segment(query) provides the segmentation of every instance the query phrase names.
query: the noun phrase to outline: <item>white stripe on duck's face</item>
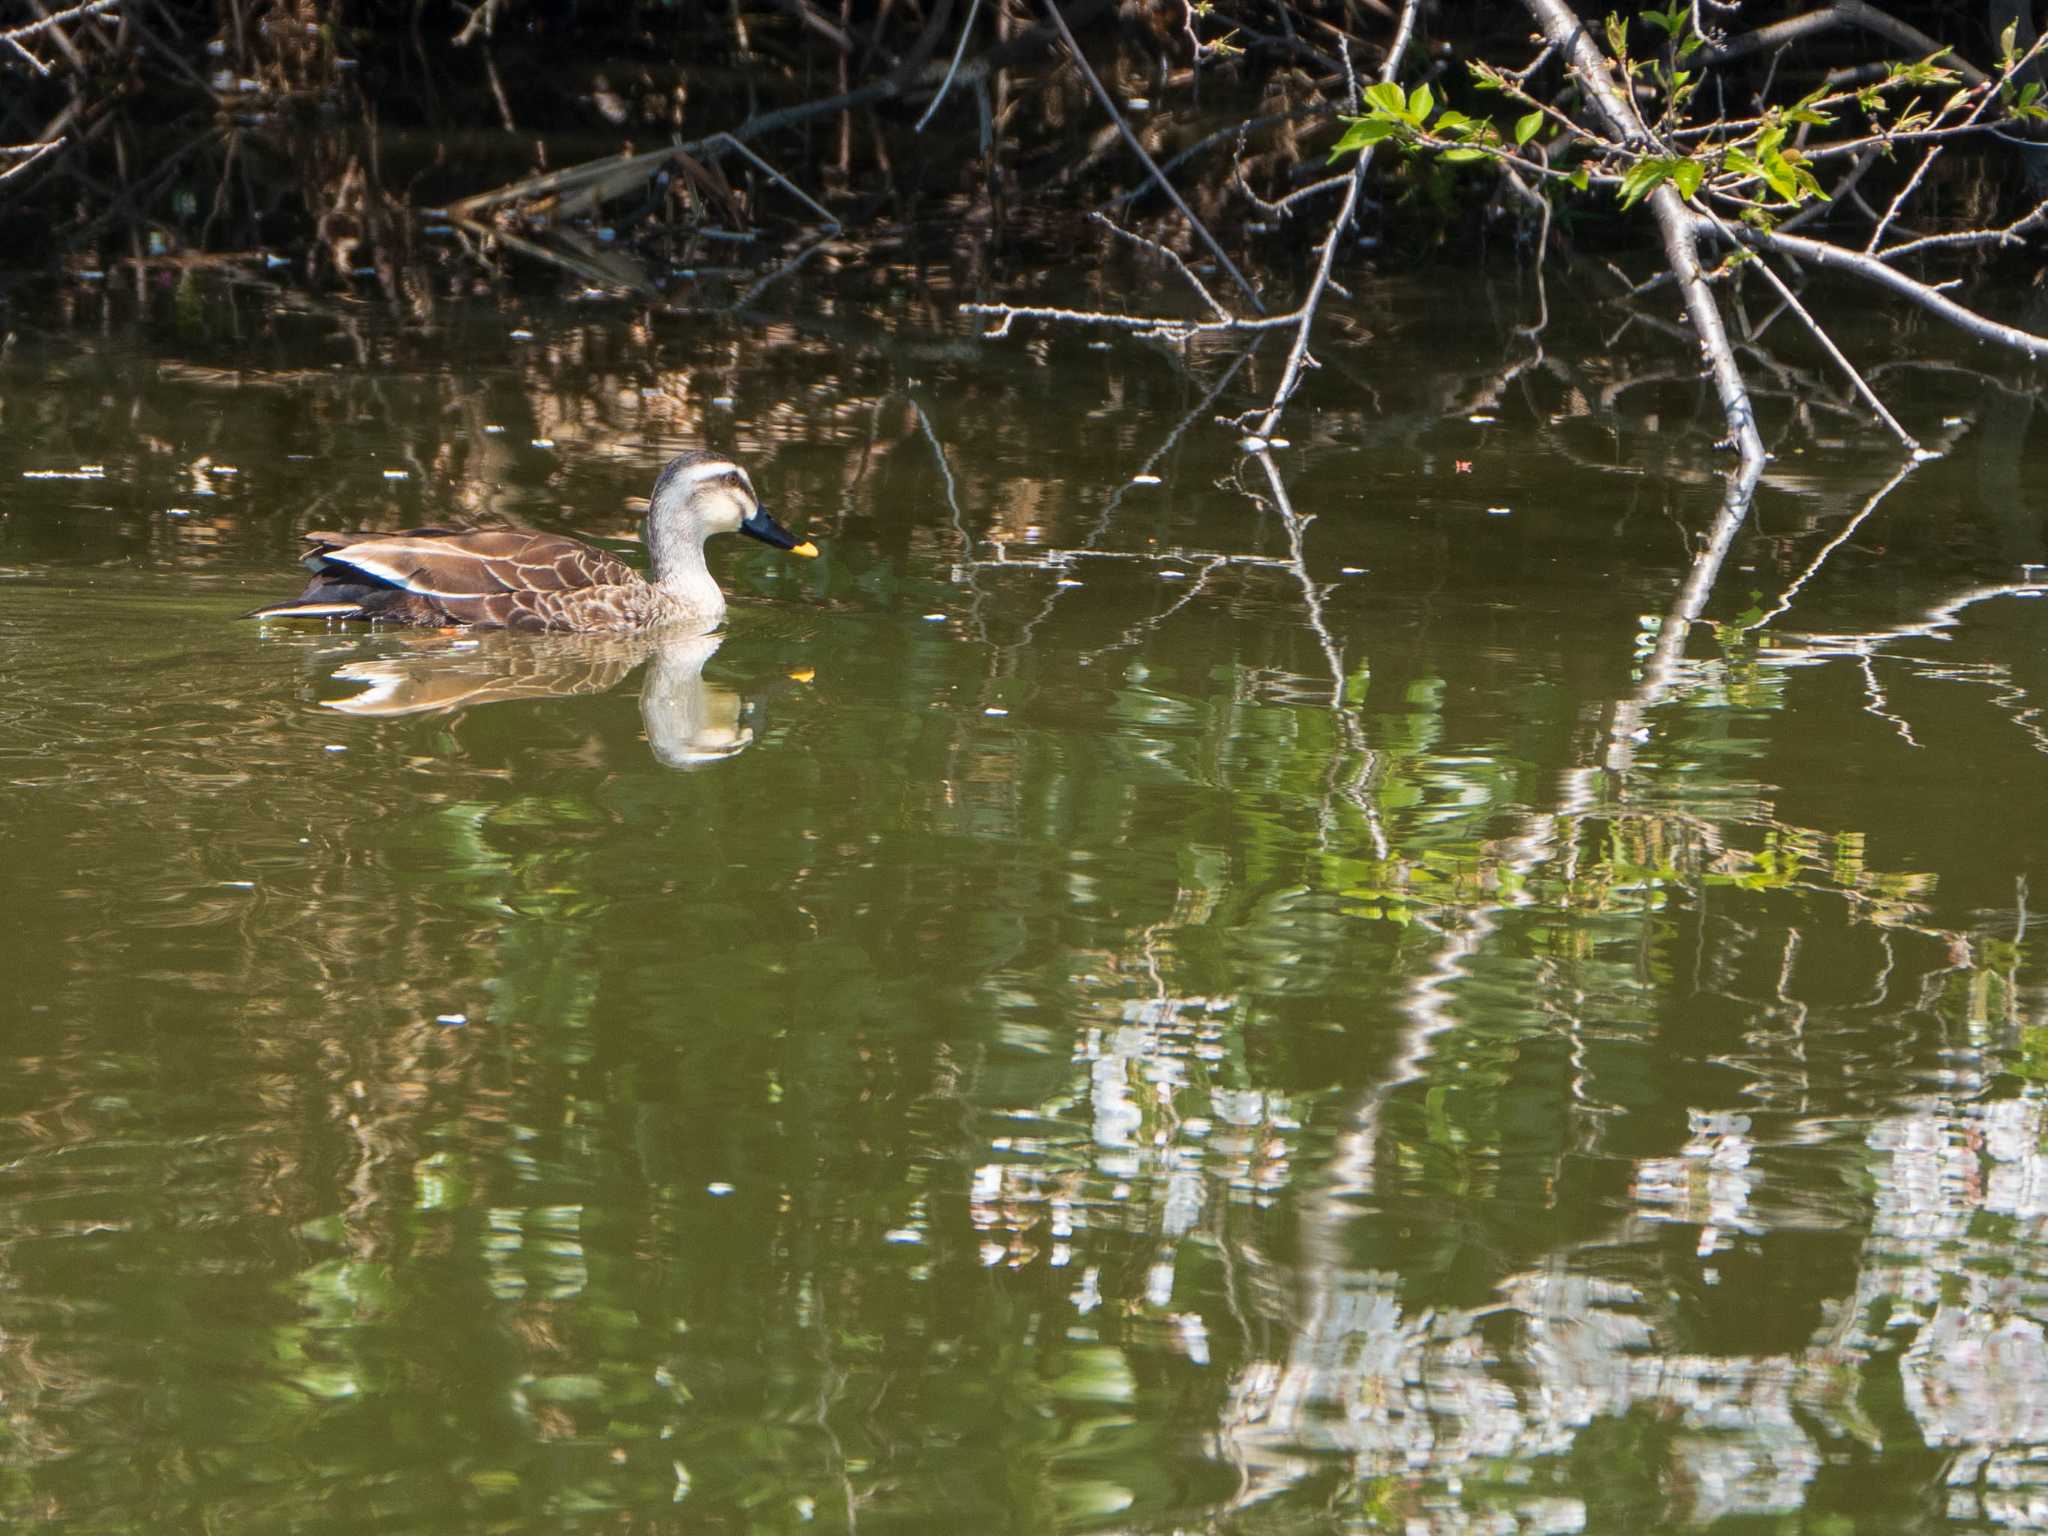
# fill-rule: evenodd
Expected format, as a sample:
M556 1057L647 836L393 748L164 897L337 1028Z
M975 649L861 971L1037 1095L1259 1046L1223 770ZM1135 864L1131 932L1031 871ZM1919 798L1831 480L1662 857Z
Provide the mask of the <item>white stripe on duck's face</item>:
M745 470L727 460L710 460L687 467L676 478L676 487L696 513L704 533L734 532L756 508L758 501Z

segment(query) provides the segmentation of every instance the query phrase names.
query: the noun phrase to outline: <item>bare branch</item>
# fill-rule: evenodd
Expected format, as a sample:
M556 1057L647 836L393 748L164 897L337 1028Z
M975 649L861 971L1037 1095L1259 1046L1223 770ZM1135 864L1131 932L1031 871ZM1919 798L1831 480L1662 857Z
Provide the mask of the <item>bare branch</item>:
M1692 225L1701 234L1709 233L1744 246L1777 252L1826 269L1851 273L1898 294L1979 339L2010 348L2034 359L2048 358L2048 337L1989 319L1947 297L1935 287L1901 273L1880 258L1807 237L1726 224L1703 216L1694 216Z
M1924 58L1945 51L1936 40L1863 0L1833 0L1819 9L1756 29L1718 46L1706 47L1696 56L1701 64L1724 63L1842 26L1855 26L1890 40ZM1980 85L1990 78L1981 70L1952 55L1948 61L1969 84Z
M1648 199L1663 236L1667 259L1685 297L1687 311L1706 354L1732 440L1745 463L1761 464L1766 455L1752 406L1720 314L1700 266L1695 218L1676 188L1667 181L1657 186ZM1549 41L1561 50L1613 135L1633 144L1646 144L1650 138L1636 123L1634 110L1607 69L1607 60L1564 0L1523 0Z
M1257 313L1264 314L1265 310L1256 290L1236 266L1160 169L1116 108L1114 102L1088 62L1059 8L1058 0L1045 0L1046 8L1077 66L1125 141L1219 263L1235 282Z
M1166 246L1122 227L1098 211L1090 214L1090 219L1117 235L1164 258L1184 276L1204 303L1217 318L1227 320L1232 318L1229 311L1219 302L1178 254Z

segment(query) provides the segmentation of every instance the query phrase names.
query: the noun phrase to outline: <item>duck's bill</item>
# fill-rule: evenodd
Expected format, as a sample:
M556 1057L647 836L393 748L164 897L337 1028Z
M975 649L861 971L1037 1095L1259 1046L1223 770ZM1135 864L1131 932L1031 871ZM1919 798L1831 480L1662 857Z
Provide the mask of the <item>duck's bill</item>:
M739 531L774 547L802 557L815 558L820 554L815 544L807 540L801 541L762 508L757 507L753 513L741 522Z

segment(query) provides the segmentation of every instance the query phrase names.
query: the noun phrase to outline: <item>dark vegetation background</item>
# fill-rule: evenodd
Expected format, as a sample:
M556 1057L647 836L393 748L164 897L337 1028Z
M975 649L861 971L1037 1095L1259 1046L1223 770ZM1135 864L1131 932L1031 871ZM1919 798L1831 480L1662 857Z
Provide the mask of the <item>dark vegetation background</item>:
M376 278L394 285L422 259L502 276L489 241L427 244L414 214L548 171L731 131L844 225L845 241L915 236L972 243L991 268L1060 260L1082 237L1076 215L1107 200L1179 250L1199 255L1076 69L1038 0L740 0L736 3L600 4L499 0L477 7L437 0L122 0L69 20L42 0L0 0L0 146L0 264L17 273L268 254L316 285ZM1277 217L1260 205L1322 174L1352 88L1378 69L1398 8L1381 0L1303 0L1190 7L1179 0L1070 0L1062 14L1138 135L1202 219L1249 261L1299 258L1325 230L1321 216ZM482 221L510 234L587 225L594 239L645 262L676 227L830 226L726 145L567 197L506 197ZM1359 228L1367 249L1398 262L1488 250L1505 224L1525 248L1529 223L1488 166L1449 167L1382 155ZM1502 114L1504 103L1469 88L1468 60L1521 68L1538 53L1523 7L1498 0L1431 0L1402 72L1477 113ZM1862 28L1840 27L1718 67L1715 109L1734 115L1905 51ZM2030 199L2026 155L1992 150L1951 155L1937 188L1955 220L1985 222ZM1900 0L1881 11L1984 65L2004 26L2034 23L2018 0L1926 5ZM1552 231L1560 242L1632 238L1638 226L1595 197ZM1707 4L1702 19L1731 36L1830 5Z

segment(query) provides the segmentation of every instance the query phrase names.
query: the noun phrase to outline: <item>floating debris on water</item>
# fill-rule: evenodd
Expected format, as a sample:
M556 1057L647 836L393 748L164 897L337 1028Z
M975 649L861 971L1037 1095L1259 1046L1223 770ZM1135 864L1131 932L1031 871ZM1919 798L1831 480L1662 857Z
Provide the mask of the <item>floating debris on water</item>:
M34 480L97 480L105 478L104 465L82 465L73 470L51 469L26 470L22 472L22 478Z
M1147 473L1140 473L1132 476L1130 484L1135 485L1157 485L1162 483L1161 477L1155 474Z

